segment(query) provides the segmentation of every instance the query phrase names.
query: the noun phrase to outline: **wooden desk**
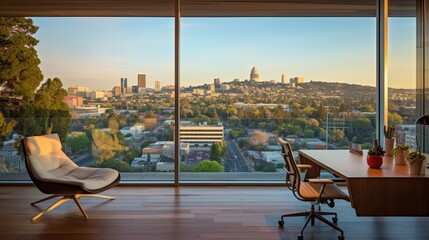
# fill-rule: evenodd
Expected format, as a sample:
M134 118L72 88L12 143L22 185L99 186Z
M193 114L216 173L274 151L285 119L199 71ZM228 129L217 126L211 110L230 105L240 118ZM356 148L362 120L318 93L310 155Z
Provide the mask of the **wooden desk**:
M352 207L355 208L357 216L429 216L429 172L427 169L425 176L410 176L408 166L395 165L392 157L384 157L381 169L375 169L369 168L366 162L367 151L362 155L353 154L346 150L299 150L300 163L309 164L313 166L312 170L307 172L309 178L318 177L322 168L345 180L349 191Z

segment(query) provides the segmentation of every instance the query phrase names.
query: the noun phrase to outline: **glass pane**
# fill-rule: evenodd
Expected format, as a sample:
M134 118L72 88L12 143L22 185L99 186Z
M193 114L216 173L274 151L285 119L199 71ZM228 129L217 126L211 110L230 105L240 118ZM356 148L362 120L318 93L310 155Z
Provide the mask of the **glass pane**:
M362 143L367 148L371 146L375 131L375 18L366 17L356 18L292 18L183 18L181 58L181 126L199 128L193 132L189 131L180 136L182 143L189 144L189 155L181 161L181 181L284 181L283 162L276 139L279 135L293 144L294 151L301 149L348 149L348 142ZM222 143L212 139L215 131L223 131L224 139ZM208 130L215 127L220 130Z
M415 3L412 5L408 3L407 10L414 14L397 17L389 17L389 30L388 35L389 53L388 92L388 125L395 128L393 137L396 146L401 145L405 145L414 149L416 148L416 126L414 123L416 117L416 52L417 48L416 43L416 19L415 15L416 8ZM391 155L388 147L385 155ZM404 9L406 8L403 7L398 10Z
M170 182L174 180L173 137L173 127L171 123L174 113L174 18L31 18L39 29L33 37L40 41L35 48L41 61L40 69L44 76L44 81L48 78L59 78L65 93L63 100L69 107L70 119L53 117L39 118L48 111L42 106L34 111L33 116L25 112L14 118L18 123L7 139L1 152L7 174L2 174L1 180L25 178L25 169L22 163L20 153L14 146L14 142L22 136L45 134L48 124L54 124L53 131L59 133L63 141L63 149L68 156L80 166L111 167L121 171L121 181L152 181ZM32 99L32 105L37 104L38 99Z

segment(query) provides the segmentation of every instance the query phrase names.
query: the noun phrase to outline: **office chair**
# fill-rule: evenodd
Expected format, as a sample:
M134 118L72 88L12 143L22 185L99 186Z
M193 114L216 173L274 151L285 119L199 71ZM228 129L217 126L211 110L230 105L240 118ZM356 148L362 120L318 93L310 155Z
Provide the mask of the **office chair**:
M311 207L310 211L282 215L278 223L280 227L284 226L284 217L306 216L307 217L304 225L301 230L298 240L304 240L303 233L309 222L314 226L314 220L318 219L337 230L342 234L337 238L340 240L344 240L344 232L336 224L338 220L336 212L326 212L320 211L320 204L326 203L330 207L335 207L334 199L341 199L349 201L349 197L337 187L331 179L308 179L308 181L302 181L300 174L300 168L308 169L308 165L297 165L293 155L291 147L289 143L278 137L278 141L282 148L281 153L285 161L286 181L288 187L297 199L303 201L311 202ZM333 215L332 222L328 221L323 215ZM319 205L319 210L316 210L315 205Z
M44 214L54 209L63 203L73 199L85 219L89 219L87 215L79 202L78 198L84 197L102 198L112 200L115 198L96 194L116 186L119 182L120 178L120 174L116 170L107 168L100 168L78 167L73 161L68 158L62 150L62 146L57 134L51 134L42 136L25 137L22 141L27 171L32 181L40 191L46 194L53 194L53 195L32 203L32 205L58 197L63 197L32 218L31 220L35 221Z

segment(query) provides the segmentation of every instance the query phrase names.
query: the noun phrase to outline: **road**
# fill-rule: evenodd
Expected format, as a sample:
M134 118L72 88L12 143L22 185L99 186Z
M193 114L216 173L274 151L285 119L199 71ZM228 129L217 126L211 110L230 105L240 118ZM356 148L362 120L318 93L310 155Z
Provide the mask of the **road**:
M227 148L227 152L224 163L225 171L230 172L249 172L249 167L248 167L244 158L240 150L236 144L233 140L226 136L225 140L226 142Z

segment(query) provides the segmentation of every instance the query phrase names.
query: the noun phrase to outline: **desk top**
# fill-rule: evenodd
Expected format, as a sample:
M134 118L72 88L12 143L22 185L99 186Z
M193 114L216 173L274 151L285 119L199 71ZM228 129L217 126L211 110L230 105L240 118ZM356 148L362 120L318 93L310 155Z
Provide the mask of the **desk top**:
M349 150L300 150L299 153L302 154L310 160L325 169L344 179L351 178L399 178L403 177L410 178L429 178L429 170L426 170L425 176L415 176L409 174L409 165L395 165L393 157L383 157L383 164L380 169L374 169L369 167L366 161L367 155L367 151L364 151L363 155L354 154L349 152Z

